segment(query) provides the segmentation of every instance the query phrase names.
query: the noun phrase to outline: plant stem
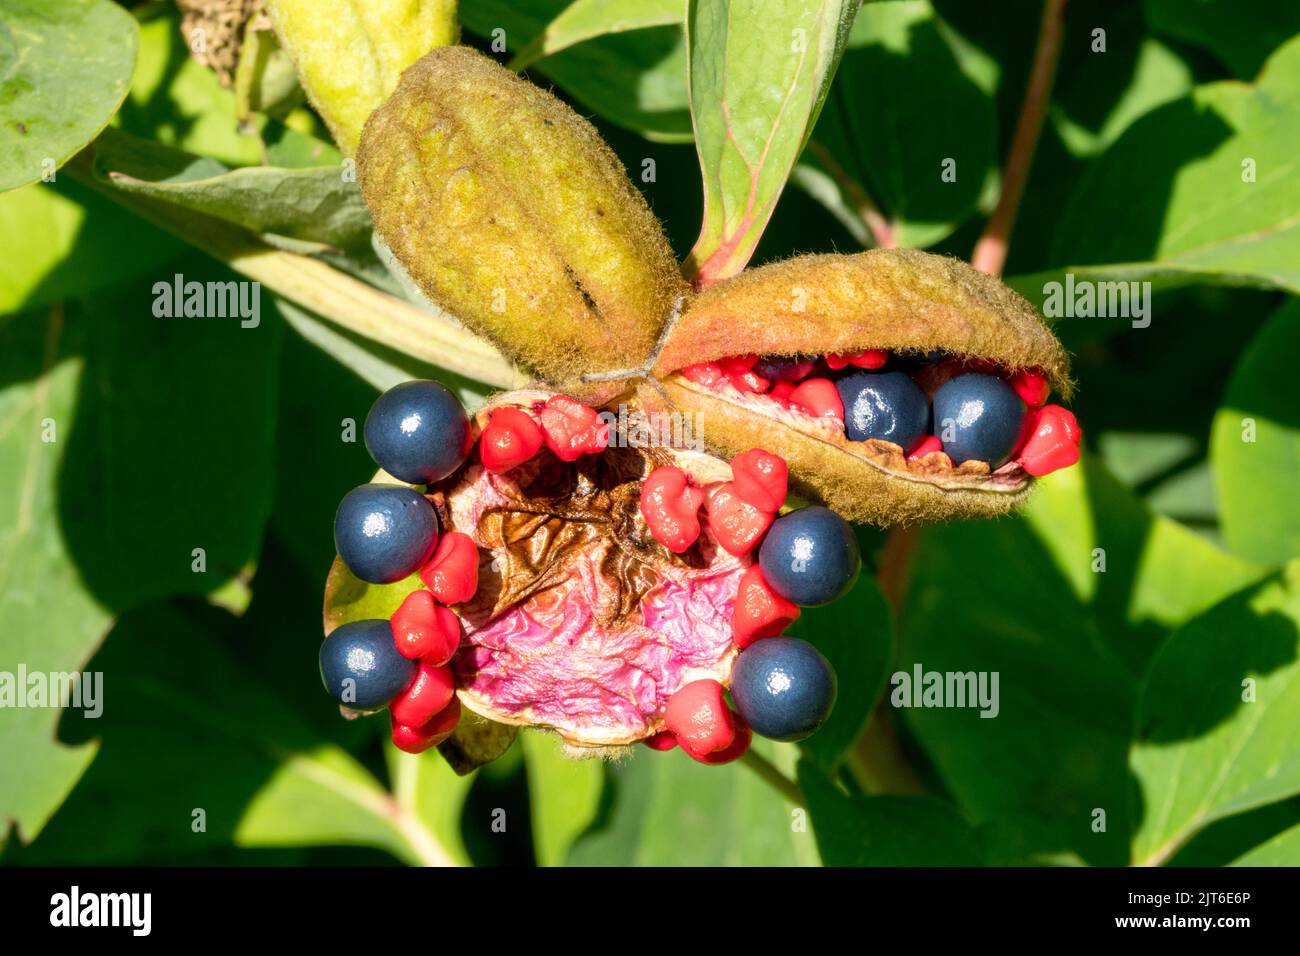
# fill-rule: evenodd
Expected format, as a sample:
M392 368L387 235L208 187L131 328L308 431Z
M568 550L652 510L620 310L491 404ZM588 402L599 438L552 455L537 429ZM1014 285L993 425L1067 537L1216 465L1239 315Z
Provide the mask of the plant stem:
M271 247L243 229L228 222L113 188L95 175L88 149L64 166L76 179L136 214L308 310L352 332L449 371L497 387L511 387L527 381L497 350L456 323L449 315L428 311L381 291L314 258Z
M1001 192L996 206L972 254L972 266L984 272L999 276L1005 264L1009 242L1049 103L1060 51L1066 0L1045 0L1035 54L1018 121L1002 177Z
M865 792L877 794L911 794L924 792L925 786L907 758L898 740L894 717L882 699L847 755L847 768ZM882 593L891 609L895 633L901 626L903 605L913 564L913 558L921 533L918 528L899 525L890 530L881 554L877 578Z
M860 183L841 165L824 145L810 138L807 148L841 189L865 224L878 248L893 248L896 244L892 225Z
M805 807L805 800L801 789L796 782L787 777L770 761L751 747L739 760L744 763L764 781L771 786L795 807Z
M882 701L847 754L847 768L860 787L869 794L917 794L925 792L925 787L904 753L898 740L893 718Z

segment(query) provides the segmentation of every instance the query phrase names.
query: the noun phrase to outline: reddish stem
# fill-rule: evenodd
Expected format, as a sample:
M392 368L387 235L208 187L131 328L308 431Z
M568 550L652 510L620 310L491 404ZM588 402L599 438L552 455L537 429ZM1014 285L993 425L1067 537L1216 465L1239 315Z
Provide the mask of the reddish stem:
M1005 264L1009 242L1049 103L1061 46L1066 0L1046 0L1034 58L1019 118L1002 178L1001 192L998 202L972 255L972 266L984 272L999 276Z

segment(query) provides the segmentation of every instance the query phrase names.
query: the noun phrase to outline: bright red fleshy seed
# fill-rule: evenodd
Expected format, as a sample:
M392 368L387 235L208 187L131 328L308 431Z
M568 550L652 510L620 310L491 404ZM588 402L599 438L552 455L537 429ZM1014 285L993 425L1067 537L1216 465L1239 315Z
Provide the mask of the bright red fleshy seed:
M739 585L733 616L733 642L743 650L757 640L778 635L800 616L800 607L774 593L765 581L759 564L754 564L744 572Z
M769 397L786 402L794 391L796 387L795 382L786 380L778 382L772 386L771 390L767 393Z
M716 388L728 380L726 375L718 363L712 362L706 362L684 367L679 371L682 375L692 382L712 388Z
M723 698L723 688L717 680L701 679L683 686L670 697L664 715L665 725L686 752L697 759L727 748L735 741L736 731L733 716Z
M438 607L432 594L422 588L409 593L390 620L396 646L401 654L407 658L418 659L435 666L445 663L453 656L460 642L461 628L459 619L448 608Z
M788 480L788 468L783 459L756 447L742 453L734 458L731 463L733 478L737 493L746 501L763 511L777 512L786 499Z
M774 512L761 510L748 502L740 495L733 482L727 482L709 490L706 508L713 536L726 551L737 556L743 556L753 549L770 526L774 518Z
M601 420L596 410L565 395L555 395L548 399L540 413L546 446L564 462L576 461L582 454L595 454L603 452L608 444L608 425Z
M454 696L447 705L422 726L414 727L400 723L395 717L390 716L392 740L397 747L407 753L419 754L439 744L449 737L458 723L461 716L461 704Z
M1019 461L1025 471L1034 476L1041 477L1059 469L1071 466L1079 460L1081 433L1074 415L1068 410L1056 405L1046 405L1037 412L1033 432L1021 451Z
M488 425L484 428L480 437L479 448L480 458L489 472L500 473L528 461L539 451L543 443L542 430L530 415L520 409L509 407L503 407L492 411Z
M717 363L726 377L738 391L756 394L761 394L767 391L771 383L765 378L753 371L753 367L759 357L755 355L744 355L720 359Z
M906 454L907 460L917 460L935 452L943 452L942 443L937 436L931 435L925 437L915 448Z
M796 409L814 418L831 417L843 422L844 418L843 404L835 384L828 379L822 378L810 378L799 384L788 398Z
M653 750L664 752L671 750L677 746L677 742L675 737L670 731L664 730L649 737L642 740L642 743Z
M1046 376L1040 371L1036 369L1027 369L1016 372L1010 379L1010 385L1031 410L1043 406L1050 394L1051 388Z
M839 370L849 365L860 368L869 369L879 369L888 361L888 350L874 349L855 353L829 354L824 357L828 367L833 370Z
M398 723L411 727L421 727L446 706L453 699L455 691L454 677L450 667L446 665L435 666L421 662L413 679L406 689L390 702L389 708L394 720Z
M704 491L690 485L688 477L682 470L672 466L662 466L653 470L643 482L639 502L641 511L654 539L674 553L683 553L699 538L700 530L698 511L704 500Z
M732 743L721 750L702 756L690 755L698 761L707 765L723 765L738 759L746 753L752 744L752 730L738 713L732 712L732 717L735 728L735 736Z
M468 600L477 592L478 583L479 551L474 541L469 535L459 532L447 532L440 538L434 555L420 572L420 578L438 600L447 605L458 604Z

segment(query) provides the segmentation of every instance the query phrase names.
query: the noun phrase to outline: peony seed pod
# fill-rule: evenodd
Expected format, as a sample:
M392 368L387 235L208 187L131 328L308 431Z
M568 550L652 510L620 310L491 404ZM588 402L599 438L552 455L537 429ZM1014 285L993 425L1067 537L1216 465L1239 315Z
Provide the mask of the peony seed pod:
M620 383L583 387L583 374L643 364L686 285L660 225L614 155L592 126L558 100L468 47L450 47L434 50L405 71L396 91L365 125L358 156L358 181L380 235L424 293L546 382L567 384L569 392L590 401L624 389Z
M1015 462L992 473L975 462L960 469L929 455L909 462L905 449L886 441L848 441L841 423L790 409L768 395L746 393L725 382L694 382L681 369L746 353L780 356L822 356L884 350L894 354L920 356L938 352L1012 372L1038 368L1061 395L1068 397L1072 389L1066 352L1029 303L997 280L960 261L915 250L879 250L853 255L810 255L753 269L702 291L687 307L654 368L679 412L699 414L707 445L728 457L760 445L786 460L794 489L832 507L851 520L881 524L997 514L1023 501L1033 479Z

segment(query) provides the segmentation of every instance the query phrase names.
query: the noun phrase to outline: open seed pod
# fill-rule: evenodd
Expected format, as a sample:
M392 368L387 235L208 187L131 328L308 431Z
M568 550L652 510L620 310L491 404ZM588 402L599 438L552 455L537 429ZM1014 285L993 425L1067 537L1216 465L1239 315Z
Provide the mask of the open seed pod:
M358 156L358 179L380 235L426 294L492 341L547 386L600 406L629 405L693 415L706 445L724 457L759 446L786 459L794 488L853 520L882 524L1002 513L1024 499L1035 476L1072 462L1078 455L1079 428L1066 410L1045 404L1048 388L1069 397L1068 356L1031 306L999 282L954 259L906 250L801 257L751 270L695 294L682 278L657 222L596 130L562 103L469 48L437 48L405 72L396 92L367 122ZM843 394L863 352L916 381L925 422L905 434L846 426ZM958 455L959 442L941 437L961 429L981 397L967 394L960 418L930 418L929 403L949 378L968 373L983 377L971 387L999 390L1001 442ZM755 372L755 363L785 356L803 360L802 375L780 384Z
M473 417L463 465L423 491L436 516L437 542L464 541L467 547L452 595L439 573L448 566L441 547L413 573L386 584L364 582L338 557L328 576L325 599L326 635L346 624L392 622L392 642L406 640L413 594L439 615L450 609L450 641L431 658L466 709L481 718L468 741L443 741L457 748L452 765L469 767L497 754L465 755L487 733L508 746L500 725L545 727L559 733L574 754L601 754L661 734L674 696L691 684L728 687L739 650L758 634L775 633L799 611L753 587L758 574L756 541L774 518L739 499L730 464L701 451L659 446L629 446L586 406L546 391L520 390L497 396ZM688 535L672 535L645 492L655 475L684 478L675 493L657 502L694 524ZM765 507L785 496L784 470L766 482ZM707 762L719 762L706 748L694 756ZM377 482L395 482L382 471Z
M678 409L702 416L705 441L728 457L758 444L786 459L796 487L854 520L881 524L1000 513L1024 499L1033 477L1015 460L993 469L973 460L955 468L942 453L909 460L905 448L886 440L851 441L846 435L842 417L826 416L745 387L735 376L681 375L683 367L722 364L743 355L796 356L809 360L883 352L902 359L928 357L930 366L946 364L950 373L972 365L1009 377L1018 372L1037 371L1065 398L1071 393L1067 354L1028 302L998 281L958 260L913 250L879 250L853 255L809 255L752 269L703 291L690 303L653 369ZM929 391L939 382L926 380L923 366L911 370Z

